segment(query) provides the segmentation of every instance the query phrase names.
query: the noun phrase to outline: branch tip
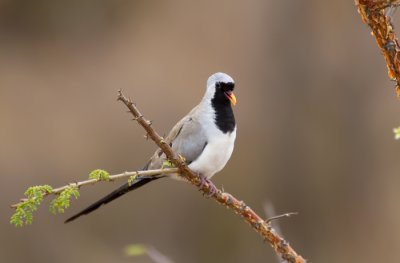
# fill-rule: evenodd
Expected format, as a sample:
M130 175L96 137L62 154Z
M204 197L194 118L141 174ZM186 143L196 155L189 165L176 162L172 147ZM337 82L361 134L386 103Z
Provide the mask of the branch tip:
M118 92L117 101L123 101L124 97L123 92L122 94L122 89L119 89Z
M289 217L293 215L298 215L298 212L289 212L287 213L286 213L279 215L268 218L266 221L267 224L271 224L272 221L285 217Z

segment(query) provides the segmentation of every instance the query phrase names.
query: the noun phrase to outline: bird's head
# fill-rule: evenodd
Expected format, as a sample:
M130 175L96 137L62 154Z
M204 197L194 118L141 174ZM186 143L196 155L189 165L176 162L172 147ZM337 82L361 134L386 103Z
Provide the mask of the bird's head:
M228 75L224 73L216 73L212 75L208 78L207 84L207 88L206 95L209 99L218 100L218 102L223 103L229 103L229 102L233 105L237 104L236 103L236 98L233 92L235 85L234 80Z

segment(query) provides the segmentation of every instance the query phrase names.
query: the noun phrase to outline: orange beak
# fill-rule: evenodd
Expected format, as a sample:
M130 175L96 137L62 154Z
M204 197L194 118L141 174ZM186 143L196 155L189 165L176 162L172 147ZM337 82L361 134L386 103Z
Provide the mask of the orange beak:
M233 106L235 106L237 101L236 97L233 92L225 92L226 97L228 98Z

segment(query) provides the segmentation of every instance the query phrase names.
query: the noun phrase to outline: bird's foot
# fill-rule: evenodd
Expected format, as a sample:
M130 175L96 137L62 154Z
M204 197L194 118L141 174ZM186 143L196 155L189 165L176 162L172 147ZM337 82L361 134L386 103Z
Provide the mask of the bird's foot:
M200 174L199 175L200 181L199 188L201 188L201 189L206 185L207 185L209 189L209 193L207 195L208 199L209 198L213 196L214 196L217 191L217 188L212 181L208 178Z

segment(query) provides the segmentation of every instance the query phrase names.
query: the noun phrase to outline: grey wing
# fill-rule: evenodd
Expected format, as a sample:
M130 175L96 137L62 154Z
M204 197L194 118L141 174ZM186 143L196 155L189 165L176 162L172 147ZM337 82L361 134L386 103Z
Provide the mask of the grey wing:
M206 135L202 126L197 119L187 116L177 123L165 139L165 140L172 148L175 153L181 155L185 158L187 163L189 164L198 158L201 154L207 144L207 140ZM151 159L147 168L150 169L157 169L161 167L166 158L159 148L155 153Z
M200 156L204 149L207 144L207 140L205 132L202 126L198 121L193 118L188 118L182 125L179 132L176 137L171 143L171 146L174 152L181 155L185 158L187 163L189 164L195 160Z

